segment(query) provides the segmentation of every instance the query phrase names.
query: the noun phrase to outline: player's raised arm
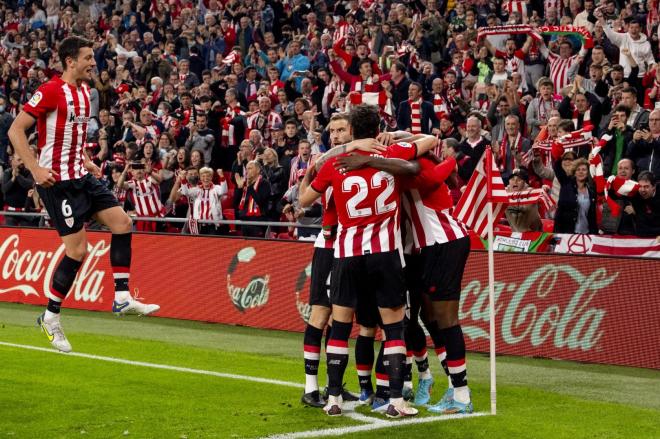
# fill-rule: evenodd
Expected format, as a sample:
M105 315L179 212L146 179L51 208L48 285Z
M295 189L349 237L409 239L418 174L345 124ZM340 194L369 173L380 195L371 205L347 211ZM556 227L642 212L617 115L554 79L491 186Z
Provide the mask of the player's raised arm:
M30 150L26 133L35 123L36 119L22 110L12 124L8 132L8 136L16 152L22 159L27 169L31 172L35 182L43 187L51 187L56 181L53 175L54 171L50 169L39 166L38 162Z

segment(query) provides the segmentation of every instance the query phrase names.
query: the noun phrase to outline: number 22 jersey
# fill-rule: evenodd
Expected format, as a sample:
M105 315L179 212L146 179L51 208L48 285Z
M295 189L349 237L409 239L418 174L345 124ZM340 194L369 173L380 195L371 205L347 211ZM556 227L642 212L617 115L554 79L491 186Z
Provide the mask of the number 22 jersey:
M394 176L388 173L367 167L342 174L334 167L337 157L327 160L310 186L318 193L324 193L328 187L332 187L339 223L333 256L341 258L392 251L401 249L399 205L400 201L399 186ZM383 157L412 160L416 155L416 146L410 143L400 142L389 146ZM357 154L368 155L358 150Z

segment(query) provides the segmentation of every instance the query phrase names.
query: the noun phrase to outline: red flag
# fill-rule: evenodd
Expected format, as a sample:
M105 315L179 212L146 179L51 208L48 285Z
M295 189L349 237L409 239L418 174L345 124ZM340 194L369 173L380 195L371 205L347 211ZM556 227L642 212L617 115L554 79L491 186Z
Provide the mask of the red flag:
M493 222L497 223L503 214L509 201L509 197L507 193L500 173L493 160L491 148L487 147L468 183L464 192L454 210L453 216L462 222L480 236L485 237L488 228L487 204L490 200L493 204Z

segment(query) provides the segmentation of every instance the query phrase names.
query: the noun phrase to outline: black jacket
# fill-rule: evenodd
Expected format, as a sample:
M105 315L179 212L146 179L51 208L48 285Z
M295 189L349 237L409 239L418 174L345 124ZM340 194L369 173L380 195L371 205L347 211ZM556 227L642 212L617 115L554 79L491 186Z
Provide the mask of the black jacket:
M482 137L479 143L473 148L466 140L459 144L460 153L467 157L458 170L459 177L465 182L469 181L474 171L486 148L490 143L487 138Z
M432 102L423 101L421 105L421 113L420 117L421 125L421 132L424 134L431 134L431 129L439 127L439 122L437 119ZM397 122L399 130L407 130L411 128L412 124L412 119L411 108L409 100L405 100L400 104L397 114Z
M656 178L660 177L660 138L656 138L648 142L643 140L630 142L628 148L628 157L635 162L637 172L644 170L651 171Z
M578 189L575 177L567 175L561 165L561 159L553 163L555 175L560 183L560 191L555 218L554 229L554 233L575 233L575 228L578 216L579 207L578 202ZM596 217L596 194L594 186L588 183L590 203L587 219L589 224L589 234L596 234L598 231Z

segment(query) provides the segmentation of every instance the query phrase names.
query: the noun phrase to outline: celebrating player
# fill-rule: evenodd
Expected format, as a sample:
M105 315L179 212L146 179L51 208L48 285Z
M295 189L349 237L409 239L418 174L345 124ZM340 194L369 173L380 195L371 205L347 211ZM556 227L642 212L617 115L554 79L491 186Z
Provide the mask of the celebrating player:
M112 232L110 256L115 284L115 298L112 310L117 314L135 313L149 316L161 307L141 303L131 296L128 288L131 262L131 220L119 205L113 194L97 180L100 171L83 152L87 134L87 125L90 119L90 91L85 81L89 80L96 65L91 41L75 36L64 39L59 46L58 52L64 71L61 77L54 77L38 89L11 126L9 136L14 148L34 177L39 195L65 246L65 255L58 265L53 277L47 310L36 320L54 347L63 352L71 352L71 346L63 332L60 322L60 307L73 283L87 251L87 239L83 224L91 218L108 226ZM39 161L30 152L26 133L37 121Z

